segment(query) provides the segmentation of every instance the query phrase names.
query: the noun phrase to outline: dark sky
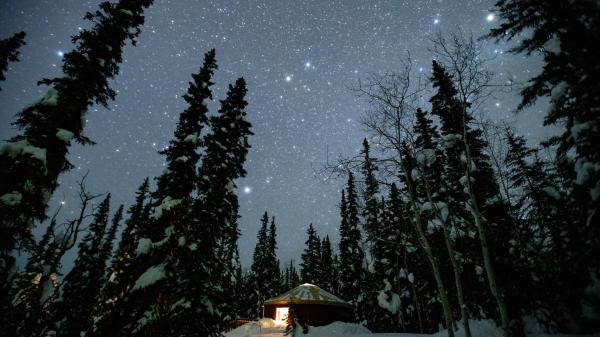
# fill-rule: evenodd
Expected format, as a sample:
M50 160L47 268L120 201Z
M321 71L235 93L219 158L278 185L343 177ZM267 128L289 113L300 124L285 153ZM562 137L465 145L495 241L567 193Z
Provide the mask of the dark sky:
M311 221L323 237L327 233L337 243L338 209L342 180L323 181L316 173L328 158L357 153L365 133L359 118L367 106L347 88L369 74L398 70L407 52L411 53L415 70L429 74L432 57L429 39L436 31L448 32L458 28L479 38L498 21L491 11L494 1L420 0L393 1L289 0L252 1L157 0L148 11L137 47L126 47L120 74L112 84L119 94L108 110L98 106L90 109L85 133L98 144L91 147L72 146L70 160L77 168L61 178L61 187L51 202L54 207L65 200L64 217L77 210L74 182L89 169L88 189L94 192L113 192L113 208L120 203L131 204L135 191L145 176L155 177L163 171L164 159L156 152L170 141L179 114L186 106L181 96L187 88L191 73L199 70L204 52L216 47L219 69L216 76L215 97L222 100L228 84L240 76L247 78L249 93L248 118L254 126L247 166L248 176L238 182L241 211L240 229L243 234L239 242L243 265L247 266L251 258L261 214L266 210L278 220L279 257L283 260L298 259L304 245L306 228ZM39 79L60 75L61 55L72 48L70 37L89 25L81 19L85 12L97 9L97 2L76 0L2 0L0 4L0 39L20 30L27 31L27 46L22 48L21 62L11 64L0 94L0 139L7 139L16 132L10 125L15 113L44 94L46 89L35 85ZM518 101L517 93L499 93L486 102L484 114L496 122L508 121L535 143L549 131L541 127L542 108L536 107L518 115L512 113ZM539 71L539 60L504 53L508 46L482 41L484 56L494 58L489 68L497 74L496 82L523 81Z

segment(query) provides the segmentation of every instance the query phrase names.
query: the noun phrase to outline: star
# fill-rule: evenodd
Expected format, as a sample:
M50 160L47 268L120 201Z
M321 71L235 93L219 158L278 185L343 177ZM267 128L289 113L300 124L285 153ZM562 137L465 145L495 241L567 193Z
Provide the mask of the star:
M252 192L252 188L249 186L245 186L243 189L243 193L247 195L251 193Z
M439 24L440 20L437 18L435 18L433 22L435 24Z
M490 22L494 21L495 17L493 13L491 13L486 16L486 21Z
M56 53L57 56L61 58L65 57L64 56L64 52L61 50L57 50Z
M287 75L285 78L286 83L287 82L291 82L292 78L292 77L291 75Z

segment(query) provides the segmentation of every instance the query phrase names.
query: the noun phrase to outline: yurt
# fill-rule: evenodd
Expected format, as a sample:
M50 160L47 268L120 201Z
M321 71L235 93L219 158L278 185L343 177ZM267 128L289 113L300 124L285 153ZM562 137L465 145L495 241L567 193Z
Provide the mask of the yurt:
M355 320L354 315L353 306L347 302L313 284L305 283L287 292L272 298L265 301L262 307L263 317L267 318L271 318L283 324L291 308L293 308L294 317L301 320L304 324L312 326L321 326L329 324L336 321L351 322Z

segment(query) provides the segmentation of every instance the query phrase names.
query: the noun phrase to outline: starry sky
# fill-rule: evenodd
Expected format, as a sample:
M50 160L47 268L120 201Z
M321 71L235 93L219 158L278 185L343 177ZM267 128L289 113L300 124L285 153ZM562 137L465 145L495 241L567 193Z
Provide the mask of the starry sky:
M253 125L252 145L246 165L248 176L239 181L240 221L241 238L239 242L243 266L250 264L260 217L266 209L278 222L278 253L281 261L298 260L304 245L306 228L312 221L321 236L328 234L335 243L338 239L340 189L344 179L326 179L318 173L328 160L358 153L365 131L359 120L367 105L348 88L369 75L399 70L408 51L411 55L414 69L429 75L432 57L430 38L434 33L461 30L479 38L497 23L491 0L389 0L385 1L323 0L248 0L226 1L189 0L156 0L146 14L146 21L136 47L126 47L120 74L111 85L119 94L109 108L91 107L85 132L97 145L71 148L70 160L77 168L60 178L61 186L50 203L54 208L64 201L63 216L68 217L77 211L76 182L89 169L87 188L93 192L112 192L113 210L121 203L128 205L133 201L135 191L145 176L156 177L164 168L164 158L157 153L171 138L179 114L186 106L181 96L187 89L190 74L200 67L204 52L215 47L219 69L216 74L215 99L223 99L228 85L241 75L248 81L248 118ZM0 94L0 138L6 140L17 132L10 124L18 111L44 94L46 89L35 85L41 78L61 76L62 55L72 49L70 37L90 25L81 19L85 12L97 10L97 1L65 0L5 0L0 2L0 39L22 30L27 31L26 46L21 49L21 62L11 64ZM548 136L549 130L541 127L544 106L535 106L519 114L513 113L518 101L517 92L498 92L483 107L484 115L494 121L511 123L534 144ZM509 46L482 40L483 55L490 58L489 67L496 75L495 82L524 81L540 70L540 59L505 53ZM211 111L219 107L216 100Z

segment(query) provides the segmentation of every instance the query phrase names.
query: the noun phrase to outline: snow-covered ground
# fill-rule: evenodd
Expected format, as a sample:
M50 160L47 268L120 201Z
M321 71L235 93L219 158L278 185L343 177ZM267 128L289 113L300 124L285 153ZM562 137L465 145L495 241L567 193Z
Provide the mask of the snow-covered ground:
M447 331L441 331L432 335L428 335L409 333L372 333L366 328L358 324L338 322L335 322L329 325L320 327L310 327L308 334L304 335L300 330L297 336L312 337L340 337L344 336L357 337L422 337L426 336L433 337L448 337ZM226 337L282 337L285 326L271 319L266 318L259 321L246 324L225 334ZM492 321L486 320L484 321L471 321L470 326L473 337L504 337L501 331ZM539 332L528 328L528 337L600 337L600 334L588 335L551 335ZM464 331L460 328L455 334L456 337L464 337Z

